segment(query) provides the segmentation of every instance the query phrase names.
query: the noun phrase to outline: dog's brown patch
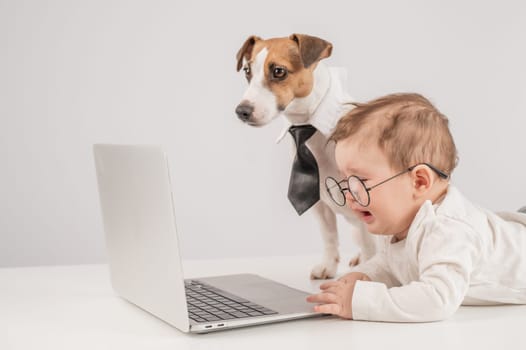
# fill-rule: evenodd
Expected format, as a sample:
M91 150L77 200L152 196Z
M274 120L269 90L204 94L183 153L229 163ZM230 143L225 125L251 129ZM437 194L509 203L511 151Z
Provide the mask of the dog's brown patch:
M238 51L236 55L237 63L237 71L239 71L242 67L243 59L250 61L252 57L254 46L257 41L261 41L261 38L258 37L253 35L253 36L248 37L242 46Z
M312 65L308 68L304 68L301 57L298 45L293 40L286 38L272 39L266 41L268 53L264 66L265 72L265 83L274 94L277 99L278 108L282 110L295 98L307 96L312 90L313 84L313 76L312 72L316 65ZM283 80L278 80L273 78L273 69L277 67L284 67L287 71L287 77Z

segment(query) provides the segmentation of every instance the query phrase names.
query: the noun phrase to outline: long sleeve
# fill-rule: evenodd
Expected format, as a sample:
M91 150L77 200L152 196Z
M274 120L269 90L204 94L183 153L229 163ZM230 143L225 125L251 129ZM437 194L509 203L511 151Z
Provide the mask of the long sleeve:
M414 266L417 270L418 278L400 287L390 287L383 283L358 281L354 289L352 309L354 319L361 320L387 321L398 322L421 322L442 320L452 315L460 306L469 287L469 279L479 252L479 241L476 235L470 227L463 223L452 219L438 221L430 221L420 227L418 232L413 232L412 242L417 242L407 250L414 249ZM393 266L392 269L402 271L406 268L402 266ZM410 265L412 261L408 259Z
M370 259L365 262L360 264L354 268L353 268L352 272L360 272L365 274L373 281L382 283L389 287L399 286L401 284L396 279L392 273L389 267L388 261L385 252L379 252Z

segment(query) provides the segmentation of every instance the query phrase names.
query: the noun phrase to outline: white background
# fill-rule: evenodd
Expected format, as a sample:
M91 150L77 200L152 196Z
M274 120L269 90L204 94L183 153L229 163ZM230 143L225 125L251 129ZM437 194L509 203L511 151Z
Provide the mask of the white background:
M321 241L316 221L310 212L299 218L286 199L292 140L274 144L283 123L278 120L264 128L252 128L239 122L233 112L247 84L241 73L235 72L235 53L249 35L255 34L265 38L301 33L319 36L334 44L333 56L325 60L328 65L348 68L352 96L362 102L391 92L414 91L428 96L449 118L461 159L452 181L472 200L493 210L515 210L526 203L526 5L521 1L323 1L319 2L270 0L256 2L224 1L142 1L0 0L0 266L15 266L103 262L106 258L92 153L92 143L154 143L164 145L171 161L177 216L184 258L210 258L321 253ZM342 251L354 249L343 224Z

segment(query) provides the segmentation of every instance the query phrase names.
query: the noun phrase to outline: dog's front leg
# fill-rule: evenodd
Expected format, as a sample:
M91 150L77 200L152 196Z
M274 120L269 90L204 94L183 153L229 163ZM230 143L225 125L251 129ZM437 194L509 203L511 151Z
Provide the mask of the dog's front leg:
M324 253L322 262L314 267L311 272L311 279L324 279L333 278L336 274L337 269L340 258L338 249L339 243L338 236L336 215L328 205L322 201L319 201L313 208L313 209L318 217L324 245Z

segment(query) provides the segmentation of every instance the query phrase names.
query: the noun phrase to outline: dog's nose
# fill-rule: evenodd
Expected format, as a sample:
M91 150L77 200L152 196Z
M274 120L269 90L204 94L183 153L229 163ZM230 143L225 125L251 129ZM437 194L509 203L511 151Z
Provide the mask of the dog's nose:
M252 105L248 104L244 104L242 103L237 106L235 111L239 119L245 122L249 120L252 115L254 108Z

